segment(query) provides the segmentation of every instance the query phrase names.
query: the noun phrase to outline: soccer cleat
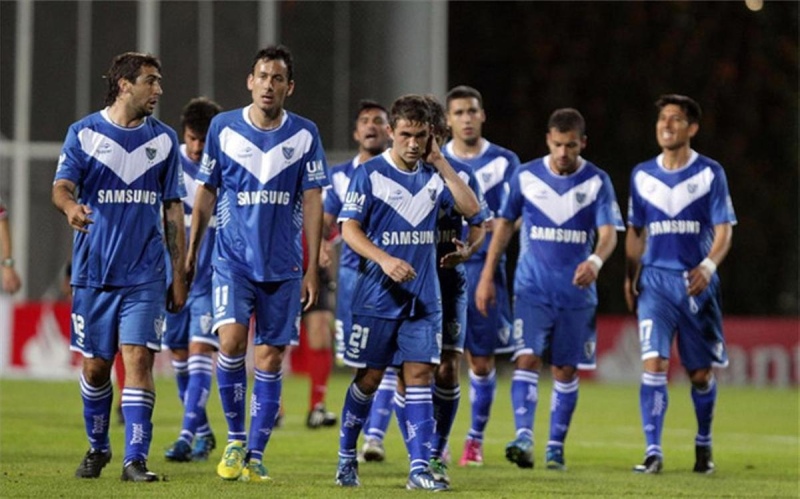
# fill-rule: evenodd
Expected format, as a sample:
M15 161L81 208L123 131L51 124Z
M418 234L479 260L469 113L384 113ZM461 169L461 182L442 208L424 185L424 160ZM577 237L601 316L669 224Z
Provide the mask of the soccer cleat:
M429 465L431 473L434 479L438 481L442 482L449 486L452 483L448 474L448 468L444 461L440 458L432 458Z
M472 439L466 439L464 449L459 464L461 466L483 466L482 442Z
M102 470L110 461L112 456L110 449L105 451L94 449L90 449L85 455L75 473L76 478L99 478Z
M546 462L546 469L550 470L563 471L567 470L564 459L563 448L559 447L548 447L546 450L545 460Z
M354 458L346 458L340 457L338 463L335 481L336 484L343 487L357 487L361 485L358 477L358 461Z
M123 467L121 478L122 481L145 482L152 482L159 481L158 477L155 473L148 470L145 461L140 459L138 459L130 462Z
M203 461L207 460L210 454L216 447L216 440L214 435L211 433L207 435L196 436L192 452L192 458L196 461Z
M183 462L188 462L192 460L192 448L186 441L179 439L170 447L165 452L165 457L168 461Z
M431 491L435 492L447 490L449 487L446 483L436 480L429 469L425 469L423 470L417 471L410 474L406 486L408 490L418 489Z
M244 443L238 440L234 440L227 445L223 455L217 467L217 473L219 477L225 480L238 480L242 474L245 464L244 462L246 453L244 447Z
M661 457L657 455L653 454L646 457L643 463L638 465L634 466L633 471L637 473L650 474L656 474L660 473L663 467L663 461Z
M506 446L506 457L510 462L514 463L521 468L534 468L533 454L532 451L533 443L530 439L523 437L519 437Z
M710 446L695 446L695 451L696 459L693 472L704 474L711 474L715 471L715 466L712 460L712 451Z
M326 410L323 404L319 403L315 405L313 410L308 413L306 424L307 428L316 429L322 427L329 427L337 424L338 420L337 416L333 413Z
M385 449L381 440L373 438L368 438L362 446L362 456L364 461L373 462L382 462L385 458Z
M261 461L250 460L244 468L239 478L240 481L251 482L262 482L271 481L271 479L268 475L268 471Z

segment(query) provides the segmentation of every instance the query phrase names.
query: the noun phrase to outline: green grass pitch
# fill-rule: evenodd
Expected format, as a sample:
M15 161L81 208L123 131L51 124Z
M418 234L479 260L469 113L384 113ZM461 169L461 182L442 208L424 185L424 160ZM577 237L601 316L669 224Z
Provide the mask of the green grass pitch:
M457 466L469 420L468 381L462 383L463 398L451 440L453 493L460 496L493 498L582 496L609 497L800 497L799 466L798 389L787 389L720 386L714 429L714 449L717 472L707 477L692 473L695 424L688 385L672 385L664 434L665 470L660 476L641 476L629 470L643 458L643 438L639 422L638 384L614 385L584 382L566 446L568 472L547 471L541 466L548 429L550 382L542 380L535 429L537 466L532 470L521 470L504 460L504 446L514 436L509 397L509 378L501 378L484 445L485 467L466 469ZM99 480L79 480L72 476L87 447L83 427L77 379L71 382L0 379L0 497L221 497L233 494L237 497L363 497L376 498L405 497L413 493L404 490L407 467L406 454L393 419L387 438L387 462L361 464L361 488L345 490L333 485L339 431L335 428L308 430L305 426L309 382L304 377L288 376L284 381L285 424L274 433L264 458L273 480L269 483L222 482L214 472L221 448L214 451L209 462L167 463L162 452L179 434L182 415L173 379L159 379L149 466L166 480L146 485L120 482L124 429L113 421L111 434L114 457ZM342 372L333 376L328 394L329 409L339 412L349 376ZM225 426L217 396L208 405L213 428L221 444L225 439Z

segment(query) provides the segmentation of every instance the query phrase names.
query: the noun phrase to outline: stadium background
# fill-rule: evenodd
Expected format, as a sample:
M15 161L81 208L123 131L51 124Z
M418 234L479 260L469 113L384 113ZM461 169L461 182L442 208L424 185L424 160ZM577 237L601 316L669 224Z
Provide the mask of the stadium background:
M726 169L739 223L735 229L733 249L720 269L727 316L782 317L793 321L787 331L797 381L798 239L798 4L794 2L549 2L451 2L161 1L0 1L0 193L10 208L16 258L26 287L13 299L36 302L51 294L70 252L71 232L50 203L50 187L60 146L70 122L101 107L106 87L101 77L114 54L133 49L154 52L162 59L165 91L157 116L177 129L181 107L194 95L209 95L229 110L250 101L244 82L256 50L272 41L285 43L294 51L296 90L286 107L319 123L331 164L354 154L350 136L353 109L360 98L371 97L388 105L399 94L430 91L442 98L450 86L467 83L483 92L488 117L484 136L512 150L525 162L545 153L544 133L547 117L553 109L566 106L579 108L587 118L589 143L584 155L609 172L624 212L631 167L659 152L654 139L655 99L662 93L685 93L699 100L705 112L694 148L720 161ZM599 281L601 314L624 314L622 291L623 251L620 243ZM7 303L0 315L11 315ZM0 317L0 334L7 335Z

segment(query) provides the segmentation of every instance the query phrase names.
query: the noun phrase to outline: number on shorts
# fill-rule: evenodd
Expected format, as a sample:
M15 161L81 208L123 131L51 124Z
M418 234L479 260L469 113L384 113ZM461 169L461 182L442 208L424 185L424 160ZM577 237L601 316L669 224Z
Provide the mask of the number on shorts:
M514 320L513 327L513 340L520 340L523 336L524 328L524 324L523 320L518 318Z
M653 321L650 319L646 319L639 322L639 335L640 341L644 346L645 344L649 345L651 337L653 325Z
M369 327L363 327L357 324L353 324L352 329L351 335L349 340L349 344L352 348L361 350L365 349L367 344L369 332Z
M73 330L77 338L77 343L79 346L83 346L85 337L85 321L83 316L79 314L71 313L71 318L73 326Z
M228 304L228 295L229 285L224 285L215 287L214 292L214 303L215 309L220 309L224 310Z

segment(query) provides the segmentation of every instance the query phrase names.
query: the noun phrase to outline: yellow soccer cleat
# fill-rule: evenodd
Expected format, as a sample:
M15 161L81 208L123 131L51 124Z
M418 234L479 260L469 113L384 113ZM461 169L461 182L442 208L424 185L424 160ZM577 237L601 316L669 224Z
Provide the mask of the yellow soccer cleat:
M271 481L271 479L268 475L268 471L261 461L250 460L245 467L242 472L239 480L253 482L264 482Z
M242 476L246 452L242 441L235 440L229 443L225 449L222 457L217 467L217 473L219 477L225 480L237 480Z

